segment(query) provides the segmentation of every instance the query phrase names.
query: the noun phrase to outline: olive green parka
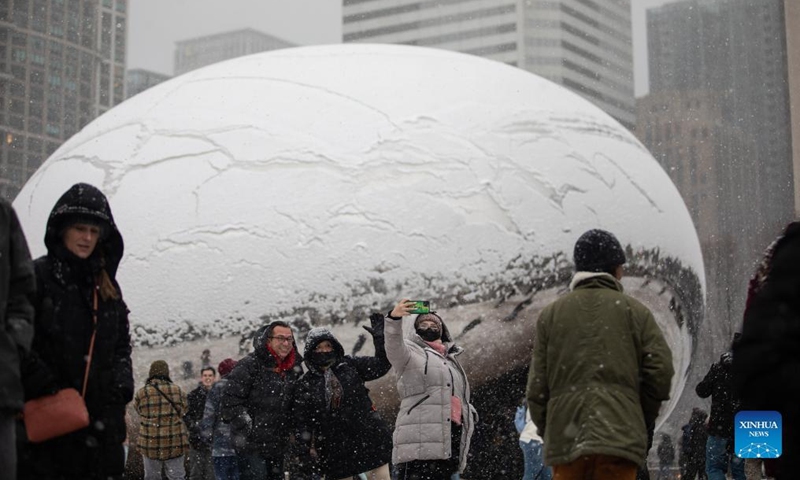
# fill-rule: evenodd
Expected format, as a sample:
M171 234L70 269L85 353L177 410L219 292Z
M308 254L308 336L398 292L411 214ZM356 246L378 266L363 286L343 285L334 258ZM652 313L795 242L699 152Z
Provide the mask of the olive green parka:
M573 290L544 309L539 317L526 394L531 416L544 440L545 463L549 465L566 464L586 455L606 455L623 458L642 465L647 453L647 430L653 428L661 402L669 398L671 380L674 374L671 352L651 312L638 301L624 294L622 285L610 274L578 272L572 282Z

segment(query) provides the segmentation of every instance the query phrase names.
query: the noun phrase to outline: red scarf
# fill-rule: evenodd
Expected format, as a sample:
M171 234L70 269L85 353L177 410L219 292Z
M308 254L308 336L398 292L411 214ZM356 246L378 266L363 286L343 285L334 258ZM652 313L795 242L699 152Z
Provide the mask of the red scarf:
M277 365L274 369L274 371L284 377L286 371L293 369L295 362L295 349L293 348L287 356L282 360L277 353L268 345L266 345L268 352L272 355L275 360Z

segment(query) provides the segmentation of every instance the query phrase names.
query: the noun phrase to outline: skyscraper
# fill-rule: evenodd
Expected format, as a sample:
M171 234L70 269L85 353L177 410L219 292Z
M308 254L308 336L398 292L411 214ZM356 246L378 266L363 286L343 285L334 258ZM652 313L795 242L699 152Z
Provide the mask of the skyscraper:
M131 69L127 71L126 98L129 98L171 78L170 76L144 69Z
M176 42L175 63L175 75L179 75L198 68L225 60L255 53L266 51L292 47L296 45L270 35L251 29L244 29L205 36Z
M648 11L648 41L651 93L677 91L706 90L718 92L721 112L720 121L739 130L751 138L754 146L752 162L757 165L753 181L758 185L760 194L753 204L761 213L758 223L751 226L758 235L768 238L776 234L794 216L794 190L791 145L786 39L783 0L687 0Z
M790 87L791 115L791 133L793 153L795 196L795 215L800 217L800 2L793 0L784 0L785 15L787 38L787 48L788 70Z
M737 325L744 309L748 281L763 250L794 216L794 187L792 167L786 49L783 0L685 0L648 11L648 40L650 79L650 95L638 101L637 134L670 175L692 214L705 257L708 286L708 314L713 325Z
M629 128L635 124L635 106L633 94L633 80L630 0L343 0L343 42L390 43L436 47L477 55L507 63L541 75L572 90L590 100Z
M0 4L0 195L11 199L40 164L64 141L97 116L124 100L127 14L127 0L2 0Z

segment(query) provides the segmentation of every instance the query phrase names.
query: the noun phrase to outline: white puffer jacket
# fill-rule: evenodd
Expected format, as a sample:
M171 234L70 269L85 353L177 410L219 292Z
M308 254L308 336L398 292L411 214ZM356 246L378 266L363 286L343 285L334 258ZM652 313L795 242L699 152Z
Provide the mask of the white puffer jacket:
M451 396L456 396L462 400L462 430L459 460L459 471L463 473L475 424L478 418L477 412L470 403L470 390L466 375L456 357L464 350L448 341L444 342L448 352L445 357L425 343L413 330L413 316L407 316L402 321L385 318L385 344L387 355L397 377L397 386L401 402L394 430L392 462L396 464L417 460L438 460L449 459L451 455ZM447 328L443 323L443 337L445 341L450 338ZM403 323L407 323L407 334L403 335ZM458 384L462 386L458 391L454 391Z

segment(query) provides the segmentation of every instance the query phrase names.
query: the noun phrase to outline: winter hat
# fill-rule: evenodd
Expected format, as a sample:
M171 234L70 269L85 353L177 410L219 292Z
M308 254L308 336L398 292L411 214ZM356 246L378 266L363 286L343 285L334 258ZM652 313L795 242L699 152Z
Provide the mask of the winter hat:
M415 329L419 328L419 324L424 320L435 321L438 325L441 332L442 328L443 321L437 314L433 313L427 313L425 314L421 314L416 317L414 324Z
M169 379L169 367L166 361L162 360L157 360L151 363L149 374L149 378L159 377Z
M584 233L577 241L574 247L574 260L577 271L586 272L604 272L609 269L626 263L626 259L625 254L620 243L614 235L607 231L599 229L593 229Z
M228 358L219 363L218 368L219 373L221 378L225 377L229 374L238 362L230 358Z
M74 185L60 197L50 215L51 225L57 229L61 230L76 223L83 223L100 226L104 234L108 234L110 226L113 222L111 217L107 198L94 186L82 182Z

